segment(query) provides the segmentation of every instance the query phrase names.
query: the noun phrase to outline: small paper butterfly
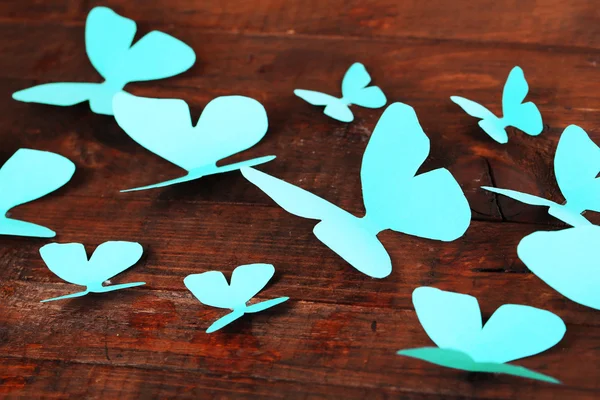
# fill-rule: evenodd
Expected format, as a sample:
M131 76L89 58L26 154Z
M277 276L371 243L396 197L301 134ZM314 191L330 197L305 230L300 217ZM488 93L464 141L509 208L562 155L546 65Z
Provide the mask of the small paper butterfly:
M476 118L480 118L479 125L491 138L500 143L504 144L508 142L508 137L505 127L512 126L517 128L529 135L536 136L542 132L543 128L542 118L538 108L533 102L522 103L529 89L522 69L517 66L512 69L505 84L504 88L502 101L503 117L499 118L486 108L477 103L462 97L456 96L451 96L451 100L457 104L468 114Z
M517 251L519 257L532 272L559 293L573 301L588 307L600 310L600 226L588 225L556 231L539 231L531 234L522 239L518 246Z
M98 246L88 261L88 259L84 245L79 243L69 243L65 244L53 243L43 246L40 250L41 257L52 272L65 281L78 285L85 286L87 290L41 301L46 302L84 296L89 293L103 293L142 285L146 282L137 282L107 286L103 286L104 282L134 265L142 257L143 249L139 243L122 241L108 241Z
M330 95L315 91L299 89L294 90L295 94L309 103L318 106L326 106L324 113L334 119L344 122L351 122L354 118L353 114L349 107L353 104L368 108L378 108L383 107L386 103L386 97L379 87L375 86L366 86L370 83L371 79L363 64L359 63L354 63L348 70L343 78L342 87L342 98L337 98Z
M231 278L231 284L229 285L223 273L218 271L209 271L204 273L188 275L184 280L185 285L200 302L208 306L232 310L232 312L217 320L205 332L211 333L220 329L240 318L246 313L255 313L265 310L288 300L290 297L282 297L253 304L249 306L245 304L264 288L275 272L273 265L267 264L250 264L238 266L233 272Z
M127 83L162 79L179 74L189 69L195 62L195 53L188 45L165 33L158 31L151 31L132 46L137 27L134 21L120 16L107 7L94 7L88 15L85 30L86 52L93 66L106 81L99 83L79 83L72 82L43 84L14 93L13 98L18 101L39 103L60 106L71 106L88 100L92 111L99 114L112 115L112 97L122 90Z
M133 139L142 146L163 158L189 172L185 176L156 184L122 191L123 192L156 188L194 180L209 175L237 170L245 166L253 166L271 161L276 156L266 156L218 167L216 163L220 160L247 149L259 142L267 132L268 126L267 114L263 106L256 100L241 96L225 96L214 99L208 103L195 126L192 122L188 105L181 99L159 99L138 97L122 92L114 96L115 118L120 127Z
M378 232L389 229L412 235L436 240L451 241L463 235L470 223L471 211L462 190L450 172L442 168L416 175L429 153L430 141L423 131L412 107L401 103L393 103L383 113L371 137L363 157L361 176L366 216L358 218L327 201L298 187L251 168L242 168L242 174L288 212L303 218L320 220L313 231L317 238L358 270L374 278L383 278L390 274L392 267L389 255L377 237Z
M37 237L55 237L55 232L45 227L31 223L6 217L9 210L16 206L29 202L44 196L56 190L68 182L74 174L75 166L71 161L60 155L49 152L22 148L18 150L13 155L0 169L0 235L11 235Z
M548 311L524 305L507 304L500 306L483 326L482 319L477 299L469 295L444 291L430 287L419 287L413 291L413 301L418 318L427 334L438 347L425 347L398 351L397 354L419 359L445 367L474 372L501 373L556 383L561 383L552 377L518 366L505 363L540 353L552 347L562 339L566 331L565 323L556 315Z
M600 172L600 148L592 141L584 130L575 125L570 125L563 132L558 144L554 160L554 167L557 183L566 201L564 205L545 199L516 191L484 186L483 189L509 197L526 204L549 207L549 214L570 225L575 226L591 225L590 223L581 213L587 210L600 212L600 180L597 176Z

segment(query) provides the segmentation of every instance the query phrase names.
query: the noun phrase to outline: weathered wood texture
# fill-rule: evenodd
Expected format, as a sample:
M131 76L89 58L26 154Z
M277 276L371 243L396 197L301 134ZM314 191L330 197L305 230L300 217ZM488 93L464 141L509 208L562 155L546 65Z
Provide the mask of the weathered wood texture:
M47 240L0 237L0 397L83 398L356 398L490 398L597 398L600 390L600 320L597 312L566 300L530 273L515 255L519 239L536 230L560 227L545 211L483 192L481 184L518 189L563 201L553 175L553 155L561 131L572 122L580 125L600 143L600 17L592 1L298 1L130 1L11 0L0 3L0 163L22 146L57 152L75 161L78 169L72 181L54 194L11 211L14 216L43 224L57 231L59 242L79 241L90 247L115 239L141 241L147 252L140 263L113 281L147 281L146 287L43 305L38 300L68 293L72 288L46 269L37 251ZM262 142L234 159L273 154L278 158L260 169L299 185L357 214L364 212L359 177L361 157L381 111L356 108L353 124L338 123L291 94L294 88L318 89L337 94L343 73L354 60L363 62L391 100L413 104L433 145L423 169L447 166L462 184L473 211L473 223L464 237L452 243L435 242L390 232L379 235L392 256L394 271L386 280L373 280L352 269L312 235L313 222L290 216L236 172L160 190L123 194L117 191L177 176L181 171L135 144L109 117L92 114L87 105L59 108L14 102L10 93L43 81L100 81L84 53L85 14L95 5L107 5L139 22L140 34L159 28L184 40L196 50L198 62L190 71L171 79L127 86L136 95L185 98L196 118L209 100L219 95L242 94L261 100L269 113L270 131ZM477 295L486 318L502 303L527 304L552 310L564 319L568 328L564 341L546 353L516 363L562 379L561 387L510 377L469 374L395 356L397 349L431 344L414 314L410 292L422 284ZM291 296L291 301L269 311L243 319L214 335L204 334L206 327L223 312L200 305L182 285L184 276L212 269L231 271L237 264L266 261L277 266L276 278L259 297ZM508 145L495 144L449 98L453 93L475 99L498 112L505 76L516 63L524 68L531 88L529 98L540 106L546 127L536 139L511 129ZM600 215L589 215L598 224Z

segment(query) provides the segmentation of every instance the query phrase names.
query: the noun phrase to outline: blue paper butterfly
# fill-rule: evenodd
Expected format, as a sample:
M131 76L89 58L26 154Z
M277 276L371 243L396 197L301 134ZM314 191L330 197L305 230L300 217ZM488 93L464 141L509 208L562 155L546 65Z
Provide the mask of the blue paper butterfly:
M32 201L56 190L68 182L74 174L75 166L71 161L64 157L54 153L22 148L17 151L0 169L0 234L37 237L55 237L55 232L45 227L31 223L8 218L6 215L10 209L18 205Z
M112 115L112 97L122 90L126 84L131 82L155 80L170 77L188 70L195 63L195 53L188 45L165 33L157 31L150 32L132 46L137 24L132 20L122 17L106 7L95 7L88 14L85 31L86 51L93 66L106 81L99 83L54 83L44 84L13 93L14 100L61 106L71 106L88 100L93 113Z
M386 103L386 97L379 87L375 86L366 86L370 83L371 79L363 64L359 63L354 63L348 70L343 78L342 87L342 98L337 98L330 95L315 91L299 89L294 90L295 94L309 103L318 106L326 106L324 113L334 119L344 122L351 122L354 118L353 114L349 107L353 104L369 108L378 108L383 107Z
M563 205L542 198L512 190L484 186L483 189L509 197L521 202L532 205L549 207L549 214L572 226L579 226L590 225L590 221L580 214L586 210L600 212L600 180L597 176L600 172L600 148L592 141L584 130L575 125L570 125L563 132L558 144L554 160L554 169L558 185L567 202Z
M468 203L459 185L449 171L442 168L416 175L429 153L429 140L423 131L412 107L401 103L393 103L383 113L371 137L363 158L361 177L366 216L358 218L323 199L302 189L254 169L244 167L241 172L251 182L257 186L288 212L301 217L320 220L313 231L317 238L358 270L372 277L383 278L390 274L392 267L390 257L376 236L380 231L390 229L412 235L436 240L451 241L463 235L470 223L471 213Z
M260 141L266 133L268 128L267 114L263 106L256 100L241 96L225 96L217 98L208 103L195 127L192 123L188 106L182 99L159 99L138 97L125 93L120 93L114 96L115 119L122 129L134 140L147 149L187 171L185 176L156 184L122 191L123 192L156 188L194 180L208 175L237 170L244 166L252 166L271 161L276 156L266 156L223 166L217 166L218 161L251 147Z
M535 232L522 239L517 248L518 256L533 273L562 295L577 303L600 310L600 226L588 225L551 232L543 231Z
M419 287L413 291L413 301L418 318L427 334L438 347L429 347L401 350L397 354L415 358L446 367L476 372L500 373L519 376L554 383L561 383L549 376L518 366L505 363L515 360L537 354L552 347L562 339L566 331L565 323L556 315L548 311L528 306L511 304L504 305L497 309L484 326L477 299L468 295L444 291L430 287Z
M462 97L456 96L451 96L451 100L457 104L468 114L476 118L480 118L479 125L491 138L500 143L505 144L508 140L508 136L505 128L508 126L513 126L532 136L537 136L542 132L543 128L542 118L538 108L533 102L522 103L529 89L522 69L517 66L512 69L505 84L502 99L503 117L499 118L486 108L477 103Z
M231 284L229 285L223 273L218 271L209 271L204 273L188 275L184 280L185 285L200 302L208 306L232 310L232 312L214 322L206 331L208 334L220 329L238 319L246 313L256 313L287 301L290 297L282 297L253 304L249 306L245 304L262 290L274 274L275 270L272 264L251 264L238 266L233 272L231 278Z
M88 261L88 259L84 245L79 243L69 243L65 244L53 243L43 246L40 250L41 257L52 272L65 281L78 285L86 286L86 290L80 292L49 299L41 301L44 302L79 297L83 296L91 292L96 293L103 293L142 285L146 282L138 282L123 284L103 286L104 282L134 265L142 257L143 249L139 242L109 241L98 246Z

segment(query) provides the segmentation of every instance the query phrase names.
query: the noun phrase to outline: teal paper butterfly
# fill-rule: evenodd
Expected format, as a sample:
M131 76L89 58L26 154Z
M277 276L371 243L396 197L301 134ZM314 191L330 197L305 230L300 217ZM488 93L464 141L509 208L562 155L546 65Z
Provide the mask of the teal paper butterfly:
M218 161L251 147L260 141L266 133L268 128L267 114L263 106L256 100L241 96L225 96L214 99L207 104L195 127L192 123L189 107L182 99L159 99L138 97L125 93L118 93L114 98L115 119L121 128L133 139L145 148L187 171L185 176L156 184L122 191L123 192L156 188L194 180L209 175L237 170L245 166L253 166L271 161L276 156L266 156L218 167Z
M95 7L88 14L85 31L86 50L91 63L105 80L101 83L54 83L44 84L13 93L14 100L61 106L71 106L88 100L92 111L99 114L112 115L112 99L115 94L121 91L127 83L162 79L179 74L189 69L195 62L195 53L188 45L165 33L157 31L150 32L132 46L137 27L134 21L120 16L107 7Z
M377 237L378 232L389 229L434 240L452 241L463 235L470 223L471 213L468 203L461 188L448 170L442 168L416 175L429 153L430 141L423 131L412 107L401 103L393 103L383 113L372 135L364 154L361 173L362 187L366 216L358 218L327 201L309 192L252 168L242 168L242 173L248 180L257 186L288 212L303 218L320 220L313 231L317 238L358 270L374 278L383 278L390 274L392 267L389 255Z
M559 293L573 301L588 307L600 310L600 226L588 225L556 231L543 231L535 232L522 239L517 248L518 256L532 272Z
M517 66L512 69L504 86L502 102L503 117L499 118L486 108L477 103L462 97L456 96L451 96L451 100L458 105L468 114L476 118L480 118L479 125L491 138L500 143L504 144L508 142L508 137L505 127L512 126L517 128L529 135L536 136L542 132L543 128L542 118L539 110L533 102L522 103L528 92L529 88L522 69Z
M50 152L21 148L0 168L0 235L11 235L37 237L53 237L57 234L48 228L28 222L11 219L6 216L9 210L16 206L38 199L56 190L68 182L74 174L75 166L71 161L60 155Z
M562 339L566 331L565 323L556 315L548 311L528 306L511 304L503 305L497 309L484 326L477 299L469 295L444 291L430 287L419 287L413 291L413 301L418 318L427 334L438 347L425 347L398 351L397 354L415 358L446 367L474 372L501 373L555 383L561 383L552 377L518 366L505 363L540 353L552 347Z
M315 91L299 89L294 90L294 94L313 105L320 106L326 106L324 113L334 119L344 122L351 122L354 118L353 114L349 107L353 104L368 108L379 108L384 106L387 101L385 95L378 86L366 86L370 83L371 79L363 64L359 63L354 63L348 70L345 75L342 82L342 98L337 98L330 95Z
M142 257L143 249L139 243L122 241L108 241L98 246L88 261L88 259L84 245L79 243L69 243L65 244L53 243L43 246L40 250L41 257L52 272L65 281L77 285L86 286L86 290L80 292L49 299L41 301L46 302L84 296L89 293L103 293L142 285L146 282L137 282L107 286L103 286L104 282L134 265Z
M273 265L267 264L250 264L238 266L233 272L231 278L231 284L229 285L223 273L218 271L209 271L204 273L188 275L184 280L185 285L200 302L208 306L232 310L232 312L217 320L205 332L211 333L220 329L240 318L246 313L255 313L265 310L288 300L290 297L282 297L253 304L249 306L245 304L264 288L275 272Z
M546 199L516 191L484 186L483 189L509 197L526 204L549 207L549 214L570 225L575 226L591 225L590 223L581 213L587 210L600 212L600 180L597 176L600 172L600 148L592 141L584 130L575 125L570 125L563 132L558 144L554 160L554 169L558 185L567 202L563 205Z

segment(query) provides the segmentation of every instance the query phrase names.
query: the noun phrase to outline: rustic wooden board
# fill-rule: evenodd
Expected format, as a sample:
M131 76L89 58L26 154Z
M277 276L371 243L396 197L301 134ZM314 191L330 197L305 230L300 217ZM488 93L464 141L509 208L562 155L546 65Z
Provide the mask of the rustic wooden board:
M560 133L569 123L579 124L600 144L599 26L597 7L590 1L455 2L329 1L204 2L187 0L142 2L53 0L49 1L9 1L0 3L0 164L21 146L59 152L74 161L78 168L72 182L51 195L13 210L10 215L46 225L58 232L57 242L82 242L91 249L106 240L137 240L147 251L138 265L115 278L113 282L146 281L145 287L43 305L39 300L72 292L73 287L59 280L44 265L37 250L48 240L0 237L0 396L59 398L276 398L413 399L596 398L600 389L600 322L597 312L566 300L529 272L515 255L519 239L534 231L562 227L544 211L481 191L482 184L513 188L563 201L554 179L552 158ZM157 28L183 39L195 49L199 62L189 71L172 79L128 85L133 93L146 96L183 98L189 103L195 119L213 97L238 93L261 100L269 114L270 130L262 142L231 161L275 153L278 159L260 168L311 191L358 215L364 213L359 176L362 154L382 110L353 109L357 119L349 125L338 123L291 94L296 87L337 93L344 70L355 60L363 62L391 100L413 105L432 144L431 154L421 171L447 166L464 189L475 219L464 237L452 243L435 242L387 231L379 236L392 257L394 271L388 278L376 281L354 270L312 235L313 222L287 214L235 171L170 188L123 194L118 190L179 176L183 172L134 143L110 117L91 114L87 105L58 108L12 101L10 93L38 83L56 81L101 81L84 54L84 17L92 6L103 4L140 22L140 35ZM414 314L410 292L422 284L476 295L486 318L503 303L521 303L552 310L564 319L568 328L564 341L546 353L516 363L562 379L564 385L556 386L503 376L472 374L441 368L394 355L397 349L431 344ZM204 329L224 312L201 306L183 286L184 276L213 269L229 272L240 263L273 262L278 273L259 299L290 295L289 303L241 320L217 334L205 335ZM545 133L535 139L511 129L509 145L499 145L489 139L448 97L454 94L470 97L499 112L503 81L514 64L523 66L531 88L530 99L538 104L544 117Z

